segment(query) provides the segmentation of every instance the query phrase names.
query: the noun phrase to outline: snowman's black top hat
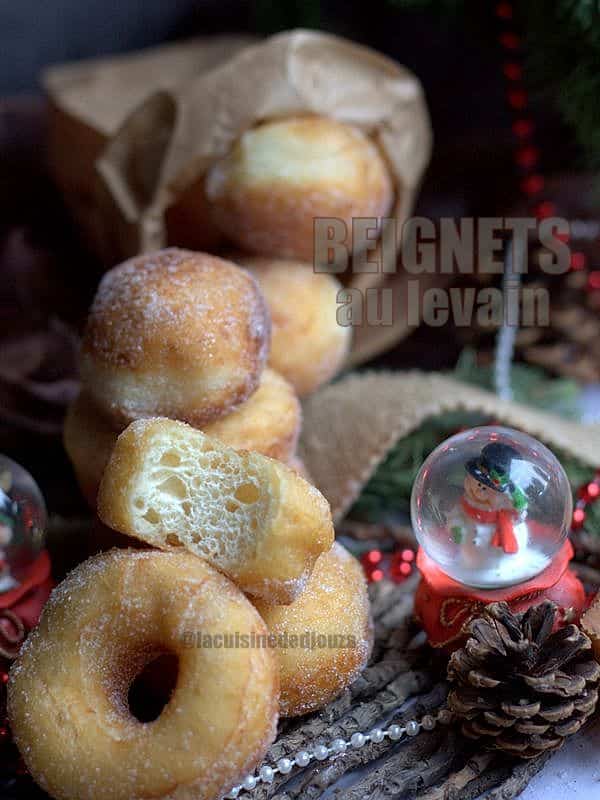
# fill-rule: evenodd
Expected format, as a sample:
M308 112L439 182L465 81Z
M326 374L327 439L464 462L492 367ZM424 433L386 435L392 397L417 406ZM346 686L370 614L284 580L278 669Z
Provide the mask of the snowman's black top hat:
M497 492L512 492L514 485L510 479L510 472L512 461L520 458L519 452L512 446L498 442L492 442L484 447L479 456L468 461L465 467L468 473L481 483Z

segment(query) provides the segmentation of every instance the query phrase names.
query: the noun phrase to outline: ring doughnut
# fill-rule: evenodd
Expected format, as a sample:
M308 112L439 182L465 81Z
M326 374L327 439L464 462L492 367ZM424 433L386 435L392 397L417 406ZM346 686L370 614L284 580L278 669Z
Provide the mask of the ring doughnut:
M343 546L336 542L331 550L320 556L304 591L292 604L285 606L271 605L261 601L254 601L271 634L285 638L286 646L277 646L276 651L280 669L280 715L285 716L296 716L318 710L338 695L354 681L365 667L371 651L373 636L366 582L361 565ZM297 636L297 646L292 646L292 636ZM301 636L307 637L303 646Z
M53 592L36 630L30 636L11 670L8 688L9 716L16 743L34 780L57 800L140 800L144 798L179 800L211 800L222 795L256 765L274 737L277 717L277 669L270 648L204 648L185 641L201 627L203 634L265 633L264 623L240 591L222 575L191 554L150 551L113 550L80 564ZM173 693L159 716L152 722L141 722L129 711L128 692L134 678L159 654L170 653L178 657L178 672Z
M341 285L333 275L314 272L312 265L296 261L241 256L234 259L253 274L266 300L271 316L272 328L269 364L292 384L301 397L308 395L333 378L343 365L351 346L352 328L338 324L336 314L338 307L338 295Z
M181 419L200 426L227 413L248 398L256 388L268 354L270 322L265 302L253 278L233 264L210 255L171 248L134 258L112 269L103 277L91 308L83 338L81 365L82 381L95 404L118 426L138 418L160 415Z
M259 387L250 398L229 414L203 426L205 433L236 449L252 450L285 462L292 458L296 448L301 422L301 411L299 402L292 387L287 381L272 370L266 368L261 375ZM98 488L104 471L119 434L83 391L73 402L67 412L63 433L64 445L71 461L82 492L89 504L95 509Z

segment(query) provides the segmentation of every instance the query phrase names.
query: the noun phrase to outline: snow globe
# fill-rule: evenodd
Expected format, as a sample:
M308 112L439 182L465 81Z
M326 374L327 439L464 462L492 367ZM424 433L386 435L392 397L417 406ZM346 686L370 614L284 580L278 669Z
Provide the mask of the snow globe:
M512 429L494 426L484 426L459 433L439 445L425 461L413 485L411 509L413 527L420 546L417 561L422 577L416 598L416 610L424 624L432 644L439 646L459 644L471 619L488 603L506 600L516 612L547 598L555 601L566 619L574 619L581 612L584 601L583 586L568 567L573 552L568 536L572 510L571 490L566 474L555 456L533 437Z
M26 632L36 624L53 585L50 560L45 544L47 516L43 497L33 477L21 466L0 453L0 657L10 659L15 655Z

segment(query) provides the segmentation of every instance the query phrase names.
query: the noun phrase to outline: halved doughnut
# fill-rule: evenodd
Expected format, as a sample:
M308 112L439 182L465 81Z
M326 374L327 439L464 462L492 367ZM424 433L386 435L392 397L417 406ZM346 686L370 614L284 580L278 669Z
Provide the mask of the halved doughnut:
M289 381L301 397L309 394L334 377L344 364L351 345L352 327L339 325L337 318L338 294L342 286L333 275L314 272L311 264L295 261L267 258L236 256L235 260L253 274L266 300L270 312L272 324L271 347L268 363Z
M371 651L373 636L366 580L361 564L342 546L336 542L331 550L320 556L304 591L292 604L285 606L270 605L260 601L254 601L271 634L277 637L278 645L276 650L280 671L280 715L295 716L318 710L338 695L357 678L366 665Z
M352 218L385 217L390 211L394 196L391 178L386 163L375 142L357 127L323 116L314 115L268 120L245 132L227 155L212 166L206 175L205 190L216 223L235 245L246 251L260 255L313 261L314 218L342 219L347 225L347 243L352 244Z
M334 536L329 505L319 491L282 463L256 453L234 450L183 423L165 419L135 421L120 435L104 473L98 496L98 513L103 522L113 529L141 539L154 546L169 549L184 547L223 570L246 592L276 603L289 603L301 592L319 555L331 547Z
M227 413L248 398L257 387L268 354L270 330L268 310L255 280L245 271L231 263L210 255L172 248L136 257L110 270L102 279L89 314L82 347L81 374L86 390L101 410L118 425L142 417L162 415L184 420L200 426Z
M296 394L288 382L272 370L266 368L261 377L259 386L249 399L229 414L203 427L205 433L236 449L252 450L286 462L291 459L295 451L301 424L301 409ZM72 463L82 492L89 503L95 510L97 493L103 472L119 434L86 394L82 391L69 408L66 416L63 434L64 445Z
M227 578L191 554L153 551L113 550L80 564L53 592L39 623L26 642L10 673L8 688L9 717L15 740L32 776L42 788L57 800L193 800L210 800L223 794L257 764L274 738L277 718L277 669L272 650L264 647L201 647L199 636L219 637L243 635L265 636L266 629L258 614L245 597ZM129 710L128 693L135 677L155 658L169 653L178 659L178 674L172 695L157 719L143 723Z

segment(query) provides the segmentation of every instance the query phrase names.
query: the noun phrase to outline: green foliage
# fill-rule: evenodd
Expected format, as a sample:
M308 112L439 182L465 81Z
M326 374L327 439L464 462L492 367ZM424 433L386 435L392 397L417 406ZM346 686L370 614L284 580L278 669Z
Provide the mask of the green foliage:
M550 3L539 0L518 4L522 16L528 50L528 65L534 84L552 97L568 124L572 126L578 141L586 153L592 166L600 166L600 62L600 0L554 0Z
M600 24L600 0L529 0L514 4L517 28L524 34L527 63L527 80L554 103L574 133L592 167L600 167ZM323 26L320 0L291 0L285 3L279 3L272 0L257 0L255 7L255 26L261 33L271 33L293 27L319 28ZM443 22L453 16L457 24L480 25L484 17L481 4L468 3L464 0L379 0L382 5L409 12L422 9L434 11ZM489 20L493 23L494 3L489 3ZM373 5L373 13L377 15L377 4ZM490 37L488 30L479 35Z
M462 428L477 426L490 421L483 416L470 412L451 412L429 419L419 428L398 442L378 467L351 510L350 517L370 522L378 522L410 511L410 496L414 480L424 460L442 441ZM550 379L539 369L522 365L513 365L512 379L515 398L521 402L575 418L577 414L578 387L575 382L563 379ZM488 389L492 387L492 368L477 367L472 351L465 351L460 359L453 376L467 383ZM574 459L557 453L566 471L574 492L593 477L593 470ZM590 506L585 525L587 531L600 535L600 502Z

